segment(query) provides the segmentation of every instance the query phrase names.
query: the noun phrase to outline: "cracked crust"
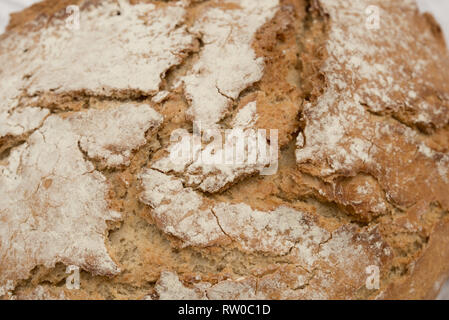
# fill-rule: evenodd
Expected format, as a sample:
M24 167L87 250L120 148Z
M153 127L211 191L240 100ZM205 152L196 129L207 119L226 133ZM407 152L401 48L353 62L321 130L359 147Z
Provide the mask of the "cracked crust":
M430 15L420 15L413 1L271 0L150 1L46 1L13 15L7 34L0 37L0 190L3 196L0 202L0 297L15 299L350 299L433 298L449 272L449 80L448 75L449 59L440 30ZM257 151L255 155L263 160L256 165L202 165L198 158L216 155L212 141L202 141L192 160L173 164L167 155L188 140L172 141L171 132L181 128L188 139L210 128L241 130L248 137L255 129L278 129L277 147L268 135L261 141L279 160L276 175L261 174L270 161ZM65 29L66 5L81 5L81 30ZM65 288L66 265L81 266L79 291ZM367 31L365 9L369 5L379 6L382 27ZM366 287L367 267L379 267L381 287L371 290ZM193 121L203 121L198 129Z

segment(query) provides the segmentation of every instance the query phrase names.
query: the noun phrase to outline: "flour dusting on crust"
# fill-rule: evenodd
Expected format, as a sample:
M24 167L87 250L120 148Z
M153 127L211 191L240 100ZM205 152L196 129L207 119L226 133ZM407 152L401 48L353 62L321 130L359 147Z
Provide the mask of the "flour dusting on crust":
M148 105L124 104L118 107L105 110L99 110L91 109L84 113L79 113L70 118L73 130L82 137L80 141L80 147L90 157L102 161L106 166L111 167L122 165L128 165L131 156L131 152L146 143L145 134L149 129L157 129L163 121L163 117Z
M256 31L272 18L278 10L278 0L261 0L256 2L251 0L226 0L220 2L224 5L236 5L230 9L225 9L218 7L208 9L198 20L190 31L201 34L204 47L200 53L199 61L193 67L190 73L182 78L187 96L191 101L190 114L194 121L200 122L204 128L214 127L224 117L233 100L237 98L242 91L262 78L264 65L263 58L257 58L251 45Z
M136 298L159 299L337 299L382 297L395 282L414 282L414 268L429 271L425 255L441 257L432 243L444 240L434 229L445 223L449 206L449 155L448 151L449 95L448 56L438 39L439 30L428 17L419 15L414 1L274 0L146 1L82 1L80 30L66 28L64 8L54 9L50 0L22 13L0 39L0 295L12 299ZM60 286L66 276L58 264L76 265L89 273L76 293ZM367 267L379 267L382 288L371 291L366 287ZM380 29L368 28L367 7L374 5L380 10ZM226 158L223 148L242 136L246 143L243 151ZM274 124L281 138L259 137L257 130ZM279 164L277 174L263 177L265 168L274 163ZM192 157L172 160L185 147ZM181 140L168 140L179 129Z
M158 294L158 298L161 300L203 300L206 298L203 290L199 287L189 288L183 285L175 273L167 271L163 271L156 285L155 290ZM147 298L151 299L150 297Z
M52 268L58 261L70 265L77 265L95 274L110 275L118 273L119 269L109 256L105 245L106 221L120 219L120 214L111 210L106 199L108 195L108 185L102 173L96 171L92 163L84 158L79 146L88 146L87 152L94 157L99 157L109 164L125 163L127 158L135 147L144 143L144 134L149 126L159 124L162 118L147 105L123 105L106 110L91 110L85 113L76 114L65 119L55 115L48 117L44 124L30 136L27 142L13 149L5 166L0 166L0 191L3 196L0 201L1 222L0 229L1 244L0 248L1 266L0 284L4 284L8 280L26 279L33 267L41 265ZM112 147L123 153L121 158L105 151L104 146ZM125 118L130 110L135 116Z
M221 203L208 199L200 193L183 186L181 179L169 176L156 170L146 169L141 175L143 190L141 200L152 207L152 216L158 223L162 230L179 238L183 241L184 245L210 246L220 243L229 243L229 238L239 243L244 250L251 252L259 251L276 254L287 254L298 242L302 242L302 249L308 251L311 245L317 246L328 237L328 232L316 226L310 225L307 218L301 212L285 207L281 207L271 212L263 212L253 209L245 204L235 204Z
M18 109L10 113L6 111L0 114L0 138L6 136L19 136L37 128L41 125L46 116L50 113L48 110L39 108L27 107L28 108Z
M62 94L69 92L85 92L92 95L110 95L122 92L139 92L147 95L156 94L167 70L181 62L186 54L192 50L195 37L188 33L184 21L185 10L181 4L171 5L139 4L131 5L126 1L119 4L109 0L85 7L80 13L80 30L67 28L65 19L52 19L45 28L27 33L26 37L12 32L7 34L0 44L0 85L0 137L21 135L37 128L49 112L34 105L24 107L21 98L22 94L30 97L43 93Z
M85 160L77 145L79 137L70 129L70 124L57 116L51 116L46 121L42 128L32 134L28 142L14 149L10 155L8 165L0 167L0 189L3 196L0 201L1 222L0 226L2 271L0 281L25 279L34 267L40 265L52 267L57 261L80 266L94 273L108 275L116 274L119 270L108 254L104 244L107 220L117 220L121 215L108 209L108 205L105 199L107 195L107 187L105 177L94 169L91 163Z
M366 267L381 264L384 256L381 252L383 247L375 248L367 244L370 237L374 239L379 236L373 231L364 236L360 236L353 230L344 228L334 232L332 239L326 242L321 250L317 255L317 259L313 269L308 270L300 266L288 265L279 266L269 274L258 276L244 276L239 278L222 280L215 284L211 284L207 282L196 282L189 288L183 285L176 274L165 270L161 275L155 290L158 299L172 299L179 296L178 292L190 299L202 299L225 300L233 299L242 300L267 299L341 299L344 295L343 291L356 290L366 285Z
M351 2L322 0L322 8L328 13L331 26L326 46L329 55L321 70L326 79L326 89L315 103L306 103L303 112L305 130L298 138L296 156L300 169L331 182L335 176L354 176L360 173L366 173L374 177L385 192L385 196L377 195L380 199L365 211L374 210L378 214L386 211L383 196L395 205L406 208L416 204L416 194L421 194L423 203L436 200L448 208L449 202L446 192L448 188L446 172L448 154L437 152L439 156L431 157L419 151L425 143L411 126L417 123L413 116L402 118L398 121L386 121L383 116L402 114L416 114L419 118L428 110L416 96L440 100L433 109L439 112L441 116L425 124L430 128L438 128L447 124L449 117L449 105L444 93L448 91L446 86L448 82L447 73L432 72L439 68L448 68L440 63L449 60L435 42L430 30L405 33L401 30L415 30L418 26L413 18L419 13L411 3L375 1L363 1ZM366 25L365 7L376 4L380 9L382 27L378 30L367 30ZM359 193L352 193L342 190L349 198L341 200L344 205L364 200ZM447 79L428 79L427 74L439 74ZM422 194L418 189L425 185L429 192ZM410 113L404 112L404 107L414 110ZM326 192L330 199L336 194ZM398 55L397 52L405 52L408 56Z
M224 136L215 134L218 130L210 131L205 129L204 134L211 142L202 147L198 137L186 132L179 141L172 144L166 150L168 155L154 162L151 168L167 173L179 174L186 185L197 188L205 192L214 193L222 190L228 185L242 177L262 172L269 165L278 161L278 152L276 144L270 145L263 134L255 130L254 126L257 119L256 102L250 102L237 113L232 123L233 128L225 132ZM183 149L189 151L191 157L178 157L173 155L178 155ZM238 144L234 143L235 138L243 142L240 153ZM239 156L234 156L234 150Z
M180 180L169 176L154 170L148 169L143 172L141 176L144 191L140 199L153 208L152 215L162 230L168 233L184 240L184 245L208 246L222 241L226 239L219 226L210 208L207 208L206 200L190 188L184 188Z
M120 6L112 1L102 1L99 6L81 12L80 29L71 31L65 27L65 21L58 22L42 31L36 49L38 58L42 56L46 59L37 60L37 65L31 73L27 90L29 94L48 91L62 92L84 90L100 96L123 90L137 90L148 94L157 93L161 79L169 68L181 62L183 53L191 48L194 38L182 23L184 19L185 9L178 5L166 5L142 4L130 5L125 1Z
M390 255L386 245L381 239L376 229L366 230L362 233L354 226L344 226L334 231L329 231L315 222L307 213L281 206L272 211L266 212L255 210L246 204L231 204L212 200L191 189L183 187L181 180L151 169L146 169L141 175L143 191L140 201L152 207L151 215L161 230L180 239L184 246L195 246L206 247L236 243L244 252L261 252L276 256L283 255L291 257L297 265L310 272L318 268L325 273L341 274L347 286L361 285L363 278L362 270L370 265L381 265ZM333 278L327 281L338 281Z

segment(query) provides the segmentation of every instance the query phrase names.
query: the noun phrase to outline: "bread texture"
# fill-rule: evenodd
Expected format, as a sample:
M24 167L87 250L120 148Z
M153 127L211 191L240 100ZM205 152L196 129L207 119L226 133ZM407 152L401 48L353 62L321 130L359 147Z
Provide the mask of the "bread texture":
M429 14L420 14L414 1L278 0L138 1L88 0L64 1L46 0L11 16L10 26L0 40L0 295L4 299L433 299L449 274L449 56L440 27ZM258 161L238 163L207 163L200 161L220 154L213 146L217 138L206 137L209 129L232 134L243 135L248 142L244 154ZM66 286L71 267L80 268L78 288ZM73 17L68 5L79 7L79 27L69 25ZM187 146L194 156L175 160L172 155ZM267 134L254 140L254 133L266 128ZM173 132L184 132L180 139L173 139Z

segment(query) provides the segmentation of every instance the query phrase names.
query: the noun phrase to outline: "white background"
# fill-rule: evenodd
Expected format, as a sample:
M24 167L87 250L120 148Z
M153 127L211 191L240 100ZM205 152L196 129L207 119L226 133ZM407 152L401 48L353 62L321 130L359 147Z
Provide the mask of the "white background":
M432 12L435 17L439 22L443 28L446 38L446 42L449 46L449 0L417 0L420 7L422 11L427 11ZM39 0L0 0L0 33L2 33L8 22L9 18L9 13L20 10L38 1ZM440 294L439 299L449 299L449 281L445 286Z

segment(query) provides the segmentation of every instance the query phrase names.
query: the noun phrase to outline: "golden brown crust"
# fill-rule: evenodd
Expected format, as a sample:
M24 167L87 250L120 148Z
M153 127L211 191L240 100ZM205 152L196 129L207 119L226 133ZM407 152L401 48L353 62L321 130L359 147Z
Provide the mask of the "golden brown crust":
M200 59L205 43L198 34L185 52L179 53L180 63L171 67L159 87L170 92L161 102L152 102L153 94L140 90L118 90L106 95L97 95L87 90L55 93L51 89L37 94L39 105L64 119L87 109L108 109L120 102L148 103L165 118L159 129L146 133L146 144L133 151L129 164L109 169L85 153L85 159L106 177L109 186L108 203L113 210L122 213L121 223L108 223L110 231L105 243L111 258L122 270L115 277L102 277L81 271L81 290L71 290L58 286L67 276L64 265L58 263L53 267L36 266L28 278L20 280L13 292L17 298L28 299L113 299L170 298L170 285L176 285L185 295L178 298L211 298L327 299L426 299L433 298L449 271L448 183L441 178L436 164L449 152L449 94L447 74L439 71L449 64L441 30L431 15L419 15L408 2L402 5L379 5L393 15L404 11L407 23L413 23L436 58L423 75L426 84L420 87L420 76L409 80L395 78L402 88L411 83L416 84L416 101L425 102L442 113L430 115L425 121L418 121L419 109L404 95L392 94L391 108L373 110L382 104L372 91L358 90L372 78L358 79L359 74L351 68L326 70L336 53L329 50L333 28L340 28L334 10L347 10L340 0L330 1L281 0L275 15L255 33L251 46L257 56L265 60L263 77L239 93L220 122L224 128L231 127L236 114L251 102L256 102L258 115L255 128L279 128L280 163L277 174L272 176L244 175L220 188L220 192L202 193L194 186L194 192L203 202L200 210L212 208L223 235L205 245L191 245L191 239L183 234L171 233L166 216L155 216L155 203L142 201L142 194L147 191L140 178L143 169L149 169L167 154L171 132L178 128L192 129L189 107L193 104L184 87L175 87L176 81L186 76ZM341 76L349 85L337 93L357 92L370 103L363 103L366 126L351 130L346 148L357 138L363 139L366 131L384 126L391 130L383 136L372 138L372 149L381 148L372 164L361 160L330 174L323 172L334 159L333 149L322 159L315 154L298 162L299 137L303 136L303 147L313 138L306 131L315 122L320 124L321 116L314 116L321 99L332 86L330 70ZM296 246L305 240L300 238L280 256L269 246L260 246L249 236L232 233L234 222L225 221L216 208L221 205L238 205L243 203L259 213L269 214L284 206L305 214L306 225L322 233L320 240L312 245L314 255L322 257L310 265L301 261L306 253ZM46 0L12 16L8 30L10 34L24 30L46 28L54 17L64 18L66 5L80 4L83 10L96 1L60 1ZM205 1L193 1L187 9L186 24L191 28L210 7L239 11L239 6ZM29 138L25 135L0 137L0 165L5 164L13 147ZM365 268L371 264L379 266L381 271L381 289L367 291ZM394 56L393 68L413 68L413 62L403 63L400 56ZM432 60L421 46L411 58L422 57L427 61ZM345 247L362 250L355 254L342 250L339 240L348 241ZM26 105L37 97L24 96L20 102ZM169 175L174 180L183 178L183 172ZM431 153L430 157L419 152L419 144L427 146L423 153ZM394 147L395 152L382 150L388 144ZM322 259L329 247L336 251ZM381 58L373 57L370 63L382 63ZM351 54L346 52L342 65ZM285 240L280 232L276 239ZM332 274L330 281L325 273Z
M445 220L437 224L430 235L428 242L421 255L412 266L409 274L391 285L380 298L385 299L435 299L439 292L441 287L448 277L449 271L449 253L447 249L449 244L448 234L449 230L449 223L447 217Z

